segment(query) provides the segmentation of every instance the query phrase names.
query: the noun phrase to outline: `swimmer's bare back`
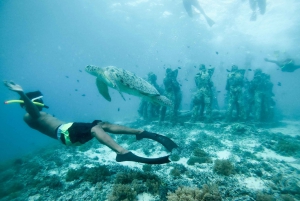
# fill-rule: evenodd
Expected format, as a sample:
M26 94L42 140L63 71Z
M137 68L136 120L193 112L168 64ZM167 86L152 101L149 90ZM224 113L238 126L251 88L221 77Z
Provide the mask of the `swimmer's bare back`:
M40 112L40 116L37 118L32 118L27 112L24 117L24 121L32 128L52 138L57 139L56 132L56 130L60 125L66 123L62 121L49 114L44 112Z

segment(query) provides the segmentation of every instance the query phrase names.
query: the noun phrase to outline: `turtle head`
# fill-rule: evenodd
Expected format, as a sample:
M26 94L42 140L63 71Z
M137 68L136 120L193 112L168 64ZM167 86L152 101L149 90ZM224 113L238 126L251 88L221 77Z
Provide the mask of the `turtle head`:
M89 65L85 67L85 71L90 74L97 77L102 74L102 71L104 71L100 68L96 66L90 65Z

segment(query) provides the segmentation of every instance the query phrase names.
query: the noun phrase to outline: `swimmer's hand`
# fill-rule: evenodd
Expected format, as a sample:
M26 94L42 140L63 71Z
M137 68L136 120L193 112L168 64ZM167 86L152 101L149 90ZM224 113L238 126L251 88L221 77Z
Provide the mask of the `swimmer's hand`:
M4 85L9 89L16 92L23 92L23 90L21 86L17 84L13 83L15 82L9 81L4 81Z

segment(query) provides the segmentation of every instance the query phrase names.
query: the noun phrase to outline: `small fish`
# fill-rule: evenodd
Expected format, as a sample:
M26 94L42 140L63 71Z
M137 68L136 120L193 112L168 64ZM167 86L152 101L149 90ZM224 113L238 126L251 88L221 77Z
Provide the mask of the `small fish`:
M227 72L232 72L230 70L226 69Z
M87 95L83 94L82 94L83 97Z
M79 82L79 80L76 81Z
M248 69L248 71L252 71L252 69Z
M82 70L79 70L79 72L82 72Z
M177 61L180 62L180 60Z
M120 108L118 108L118 111L120 111Z
M181 67L178 67L178 69L181 69Z
M66 76L64 77L69 78L69 76Z
M281 82L278 82L277 85L280 86L281 86Z
M190 46L187 46L187 48L190 48Z
M217 56L218 54L218 52L216 51Z
M75 91L78 91L78 89L75 89Z
M128 99L131 100L131 98Z
M194 68L197 68L195 65Z
M217 93L220 93L222 91L217 91Z
M188 81L187 77L186 79L185 77L185 81Z

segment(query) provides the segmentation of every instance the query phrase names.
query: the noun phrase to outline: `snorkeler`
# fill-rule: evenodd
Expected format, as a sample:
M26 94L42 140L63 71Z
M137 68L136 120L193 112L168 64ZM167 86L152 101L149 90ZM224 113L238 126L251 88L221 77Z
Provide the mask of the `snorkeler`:
M252 14L250 19L251 21L255 21L257 17L256 13L257 9L257 6L259 10L261 15L263 15L265 13L266 9L266 0L249 0L250 7L252 11Z
M75 122L67 123L60 120L49 114L41 111L45 105L43 104L42 95L39 91L27 93L25 94L21 86L11 82L4 81L5 86L12 91L16 92L21 96L20 100L5 102L7 103L22 102L21 107L25 107L26 112L24 119L28 126L52 138L57 139L64 145L74 145L76 146L84 144L95 137L99 142L105 145L115 152L117 153L116 162L131 161L150 164L162 164L170 162L169 155L167 156L156 158L144 158L136 155L117 144L106 132L109 132L115 134L124 134L135 135L137 140L145 138L151 139L160 143L169 151L178 147L170 138L143 130L134 129L119 125L107 123L100 120L96 120L91 123L83 123ZM31 100L34 99L34 102Z
M186 11L190 17L193 17L192 6L194 6L205 18L207 22L210 27L214 25L216 23L213 20L208 17L202 8L197 0L183 0L183 3Z
M293 72L298 69L300 68L300 65L296 65L294 64L294 60L292 59L287 59L283 61L278 61L272 60L265 58L264 60L267 62L274 63L278 66L279 66L282 72Z

